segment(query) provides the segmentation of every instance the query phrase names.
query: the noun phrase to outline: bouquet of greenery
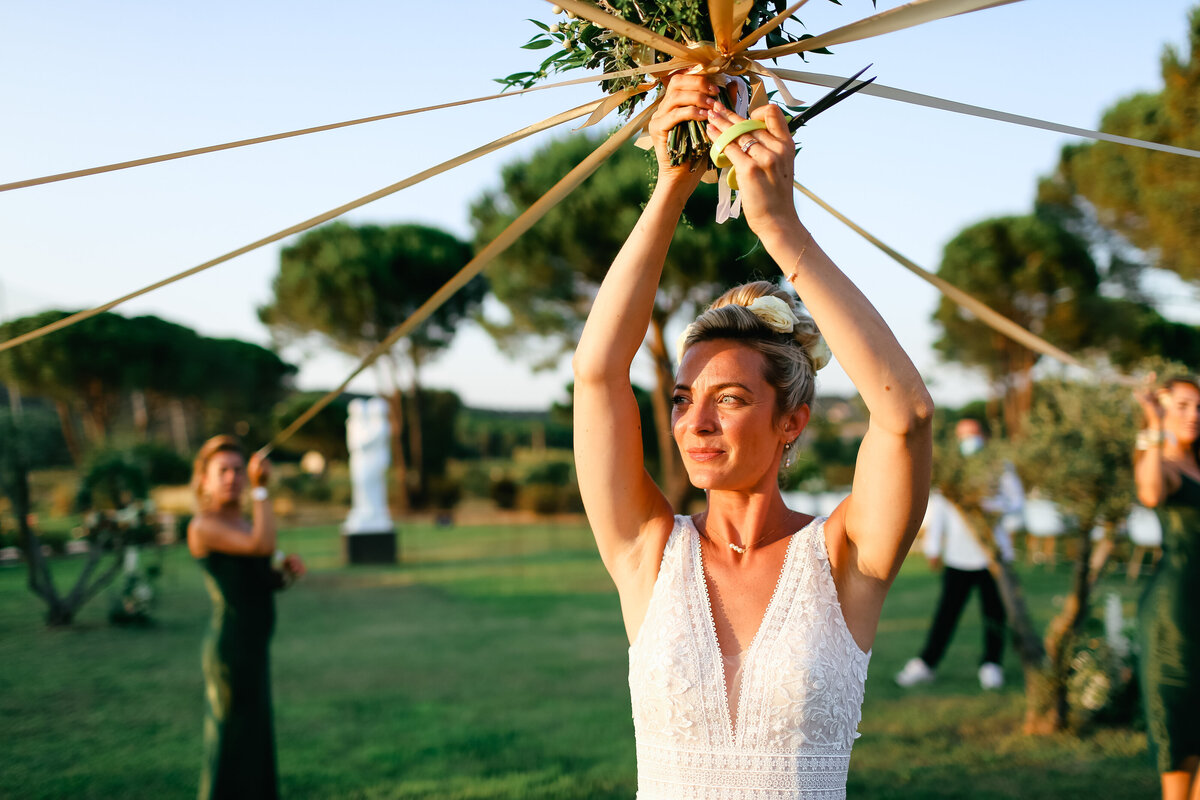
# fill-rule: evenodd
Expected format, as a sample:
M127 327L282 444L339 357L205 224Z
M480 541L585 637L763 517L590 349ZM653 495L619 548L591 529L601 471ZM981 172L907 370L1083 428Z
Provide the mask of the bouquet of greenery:
M566 15L552 24L530 19L540 30L522 47L532 50L556 48L536 70L516 73L497 80L508 87L529 88L550 75L576 69L599 69L606 73L625 71L671 60L669 55L566 11ZM604 11L685 46L714 41L715 35L708 11L708 0L597 0L596 5ZM672 165L701 160L709 167L708 150L711 145L700 122L690 120L670 132L669 147ZM739 13L748 13L741 30L752 32L785 11L788 4L783 0L745 0L737 5ZM645 79L642 74L604 79L601 84L606 92L613 94L637 88ZM772 47L812 38L810 34L796 36L779 25L764 35L765 44ZM735 90L748 97L747 80L742 77L731 77L722 89L720 101L728 107L734 108ZM642 97L638 94L628 98L619 106L622 112L629 114ZM553 6L555 14L564 14L561 7ZM794 111L804 111L803 107L784 107ZM740 89L734 89L734 80L743 84ZM810 52L829 53L823 47Z

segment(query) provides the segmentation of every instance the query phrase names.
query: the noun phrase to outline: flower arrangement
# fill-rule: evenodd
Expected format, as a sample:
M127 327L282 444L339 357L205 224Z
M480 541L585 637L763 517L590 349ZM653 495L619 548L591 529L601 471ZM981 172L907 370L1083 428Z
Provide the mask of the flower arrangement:
M599 69L608 74L671 61L671 55L554 5L554 13L564 15L550 25L538 20L529 20L541 30L522 46L527 50L555 49L535 70L515 73L497 81L509 87L529 88L554 73L578 69ZM611 16L628 21L691 50L718 39L710 17L708 0L597 0L596 6ZM796 6L789 8L784 0L742 0L734 5L734 21L739 29L732 32L735 40L740 31L757 31L784 13L789 15L761 37L769 48L812 39L810 34L797 35L785 29ZM671 131L668 147L672 165L699 162L706 169L713 167L708 154L711 143L699 121L688 121ZM648 88L643 73L606 78L600 84L612 96L623 96L618 108L628 115L643 97L639 89ZM722 83L720 101L730 108L745 110L750 88L746 76L718 75L717 82ZM783 106L794 113L805 110L803 106ZM827 49L819 48L809 52L828 53Z

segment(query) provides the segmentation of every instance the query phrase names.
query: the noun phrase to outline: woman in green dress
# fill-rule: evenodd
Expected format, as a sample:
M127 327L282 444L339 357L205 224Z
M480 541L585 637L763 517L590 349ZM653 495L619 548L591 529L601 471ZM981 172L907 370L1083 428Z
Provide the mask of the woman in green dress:
M1163 800L1200 800L1200 617L1200 437L1200 385L1189 379L1175 378L1159 389L1149 388L1137 394L1147 425L1139 434L1134 466L1138 498L1145 506L1155 509L1163 527L1163 554L1157 570L1143 596L1139 611L1140 675L1147 716L1149 744L1161 776Z
M202 652L206 689L206 712L204 728L204 763L199 792L200 800L234 798L269 800L278 796L270 691L269 642L274 624L273 592L305 572L299 557L276 554L276 527L266 488L270 473L270 462L256 455L247 463L242 448L234 438L220 435L204 443L194 463L193 481L199 508L188 529L188 548L201 566L213 605L213 618ZM247 520L242 511L242 496L248 484L252 485L252 520Z

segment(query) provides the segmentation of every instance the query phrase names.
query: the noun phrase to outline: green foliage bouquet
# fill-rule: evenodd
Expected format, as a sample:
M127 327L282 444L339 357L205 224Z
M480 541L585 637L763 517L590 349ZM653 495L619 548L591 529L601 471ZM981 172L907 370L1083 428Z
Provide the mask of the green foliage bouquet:
M719 65L703 71L719 75L718 82L724 81L720 99L727 107L736 108L737 93L748 99L751 80L744 76L744 66L730 60L746 42L735 42L741 31L758 32L770 48L813 38L809 33L798 36L784 29L784 22L800 3L789 8L783 0L745 0L732 4L735 30L715 32L708 0L597 0L595 6L613 17L631 22L690 51L719 53L735 68L726 73ZM540 30L522 47L532 50L555 49L535 70L515 73L498 81L508 87L530 88L551 74L577 69L600 69L606 74L629 73L606 78L600 84L611 96L620 98L619 109L628 115L652 85L645 83L647 73L631 71L680 59L672 55L557 6L554 13L566 15L551 24L530 19ZM712 166L707 154L711 144L700 122L689 121L672 130L668 144L673 166L699 160L707 167ZM701 57L693 64L681 63L680 69L700 65ZM829 52L822 47L811 52Z

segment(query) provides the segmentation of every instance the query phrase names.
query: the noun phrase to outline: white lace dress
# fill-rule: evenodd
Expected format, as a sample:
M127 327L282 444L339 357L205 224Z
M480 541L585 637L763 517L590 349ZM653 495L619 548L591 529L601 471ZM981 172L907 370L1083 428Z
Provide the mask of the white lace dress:
M775 800L782 798L845 798L848 765L859 722L870 653L864 653L851 636L841 612L825 546L824 518L818 518L791 537L781 574L758 631L743 658L735 721L731 717L723 664L704 576L699 533L689 517L680 516L668 541L645 619L630 650L630 685L637 750L638 799Z

